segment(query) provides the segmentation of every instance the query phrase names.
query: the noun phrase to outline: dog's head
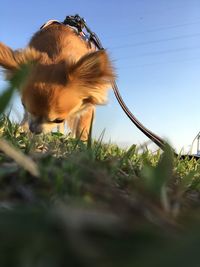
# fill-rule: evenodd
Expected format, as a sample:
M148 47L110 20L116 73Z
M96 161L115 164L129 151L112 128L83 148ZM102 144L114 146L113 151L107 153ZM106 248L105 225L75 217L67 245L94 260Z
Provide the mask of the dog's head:
M33 62L30 73L25 82L20 89L22 102L29 115L29 127L31 131L35 133L48 132L52 130L57 124L62 122L75 113L81 111L87 104L103 104L106 99L106 93L110 83L114 78L113 70L111 64L105 51L90 52L82 57L76 62L67 63L67 61L63 60L55 63L50 60L47 54L39 52L32 48L28 48L24 50L15 52L0 42L0 66L9 71L9 73L14 74L23 64L27 64L29 61Z

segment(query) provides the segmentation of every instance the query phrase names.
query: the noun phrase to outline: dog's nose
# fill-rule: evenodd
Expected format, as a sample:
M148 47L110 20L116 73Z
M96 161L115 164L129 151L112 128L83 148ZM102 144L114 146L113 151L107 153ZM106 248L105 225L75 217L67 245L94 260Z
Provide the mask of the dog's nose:
M42 130L41 126L34 123L31 123L29 126L30 131L35 134L41 134L42 132Z

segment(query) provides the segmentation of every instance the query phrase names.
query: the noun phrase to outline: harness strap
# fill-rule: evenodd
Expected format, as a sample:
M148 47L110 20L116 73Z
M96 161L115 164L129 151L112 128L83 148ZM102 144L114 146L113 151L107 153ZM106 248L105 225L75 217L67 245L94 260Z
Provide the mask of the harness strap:
M54 23L58 24L62 24L57 20L52 20L54 19L48 21L40 27L40 31L41 30L52 24L56 24Z
M67 28L68 27L75 31L84 41L88 42L88 44L90 47L91 49L92 45L93 44L91 44L89 36L83 31L79 31L79 29L73 25L67 24ZM58 24L62 25L62 24L66 25L66 23L62 22L64 23L62 23L57 20L54 20L52 19L48 21L41 26L40 29L41 30L53 24ZM95 46L94 48L96 48Z

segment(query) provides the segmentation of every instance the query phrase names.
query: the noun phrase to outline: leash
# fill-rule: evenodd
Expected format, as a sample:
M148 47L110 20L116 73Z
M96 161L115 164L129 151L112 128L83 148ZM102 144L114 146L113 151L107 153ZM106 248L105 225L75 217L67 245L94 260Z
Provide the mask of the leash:
M132 113L127 106L123 100L123 99L120 94L116 81L112 81L112 87L116 98L119 104L125 113L135 126L141 131L150 139L162 150L164 150L166 145L166 142L161 138L157 135L145 127ZM79 35L90 43L93 43L97 49L101 50L105 50L101 42L96 33L93 32L86 23L86 21L77 14L74 16L67 16L63 22L62 23L62 24L67 25L73 28L75 28ZM199 155L178 155L173 148L174 155L182 159L186 157L191 158L199 159ZM49 25L48 22L42 26L41 29ZM53 20L49 22L52 23L60 23L57 21L53 21Z
M114 80L112 83L112 87L117 100L121 107L128 117L136 126L138 128L149 138L159 147L163 150L164 150L165 144L164 140L163 140L158 136L154 133L152 132L139 122L137 118L133 115L123 100L119 92L119 90L116 82ZM79 33L83 33L85 29L89 35L89 39L88 41L93 43L99 50L104 50L104 48L101 42L96 33L93 32L86 23L86 21L78 15L74 15L76 16L67 16L64 21L63 23L64 25L68 25L77 29Z

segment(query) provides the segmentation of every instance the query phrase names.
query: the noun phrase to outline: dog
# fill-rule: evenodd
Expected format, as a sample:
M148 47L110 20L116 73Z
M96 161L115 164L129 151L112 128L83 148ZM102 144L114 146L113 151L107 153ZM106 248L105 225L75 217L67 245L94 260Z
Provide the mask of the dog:
M25 110L24 117L21 124L24 128L28 127L31 132L37 134L51 132L55 127L59 126L62 133L64 129L65 120L70 129L73 137L87 140L92 117L95 111L95 106L105 104L107 97L107 93L112 81L115 79L115 75L112 64L105 49L98 51L82 38L74 28L57 22L51 22L44 26L37 32L32 37L26 49L14 51L3 43L0 43L0 65L12 76L23 65L33 61L30 73L20 88L21 96L21 100Z

